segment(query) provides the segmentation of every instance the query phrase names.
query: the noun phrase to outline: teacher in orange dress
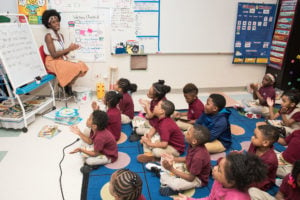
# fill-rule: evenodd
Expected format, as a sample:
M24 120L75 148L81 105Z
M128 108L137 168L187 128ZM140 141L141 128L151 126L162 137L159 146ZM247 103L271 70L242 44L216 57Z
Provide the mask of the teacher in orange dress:
M88 70L88 68L85 63L81 62L74 62L68 61L67 54L79 48L78 44L71 43L68 47L65 47L63 35L60 32L60 25L61 17L59 13L55 10L46 10L42 16L42 22L49 31L45 36L44 45L44 51L46 55L45 61L45 65L47 70L55 74L60 86L65 88L66 93L72 96L72 90L71 85L75 82L77 78L85 75Z

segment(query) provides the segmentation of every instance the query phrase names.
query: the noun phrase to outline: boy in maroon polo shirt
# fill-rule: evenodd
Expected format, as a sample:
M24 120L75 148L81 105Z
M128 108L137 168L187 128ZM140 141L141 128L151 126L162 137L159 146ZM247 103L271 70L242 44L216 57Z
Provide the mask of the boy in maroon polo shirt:
M206 127L196 124L185 134L185 139L188 144L187 155L184 157L174 157L168 154L162 154L162 164L165 169L169 171L162 172L160 178L161 186L160 190L160 194L164 196L168 196L176 194L180 191L188 190L188 189L206 186L208 183L208 179L210 172L211 167L210 162L210 155L206 148L204 144L209 141L210 135L209 131ZM181 164L181 167L177 166ZM178 167L182 169L178 169Z
M116 161L118 157L118 151L117 144L112 134L106 129L108 121L108 115L104 112L99 110L95 110L89 117L86 123L87 127L91 128L90 136L87 136L83 133L80 130L77 126L71 126L71 131L79 136L83 142L82 146L73 150L70 154L81 152L83 157L85 161L85 172L92 170L96 166L102 165Z
M286 149L282 152L278 154L278 167L276 175L283 179L288 173L290 173L293 167L294 163L298 160L300 160L299 145L300 147L300 130L293 131L290 135L285 138L279 138L278 143L282 144L283 145L288 145Z
M271 188L275 183L277 167L278 167L278 162L276 154L274 150L273 144L277 141L279 137L279 133L277 129L274 127L270 125L263 125L256 127L254 131L254 134L251 139L251 143L249 149L248 148L248 153L256 154L263 162L267 167L267 178L261 182L253 184L250 186L265 191ZM254 198L255 200L255 193L252 192L251 187L249 191L250 196Z
M190 129L188 128L192 127L196 120L200 117L204 110L204 106L202 102L198 99L197 94L198 96L198 89L193 83L189 83L184 86L183 91L184 96L186 101L188 104L188 112L175 112L173 116L175 118L176 122L180 129L184 131Z
M175 109L174 105L171 101L165 100L161 100L154 108L153 113L158 119L158 124L151 128L149 132L142 137L140 141L144 147L144 154L138 155L137 160L142 163L155 161L160 158L163 153L167 153L171 154L176 157L177 157L184 152L185 145L184 142L184 138L183 134L179 128L176 124L170 117L173 113ZM154 134L158 131L158 135Z

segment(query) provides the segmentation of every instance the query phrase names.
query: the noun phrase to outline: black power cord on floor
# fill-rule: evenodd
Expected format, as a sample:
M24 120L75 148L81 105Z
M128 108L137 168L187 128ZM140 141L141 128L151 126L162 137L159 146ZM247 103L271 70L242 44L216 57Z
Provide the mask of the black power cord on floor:
M62 180L62 171L61 164L64 159L65 155L65 154L64 150L69 147L71 146L80 140L80 138L77 138L75 141L68 145L64 147L62 151L63 151L63 156L59 164L60 174L59 180L61 193L62 197L63 200L65 200L63 192L62 183L61 178Z

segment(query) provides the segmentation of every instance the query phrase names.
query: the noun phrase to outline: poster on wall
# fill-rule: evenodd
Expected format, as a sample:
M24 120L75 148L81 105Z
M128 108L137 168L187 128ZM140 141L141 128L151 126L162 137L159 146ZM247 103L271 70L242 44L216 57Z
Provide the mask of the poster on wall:
M282 3L280 10L272 41L271 48L270 57L270 61L269 66L270 66L277 69L281 69L283 62L284 56L286 49L289 37L291 31L295 13L296 9L297 0L283 0Z
M99 7L103 8L104 7L108 8L111 7L112 7L112 0L52 0L49 2L50 6L49 7L53 9L55 9L60 12L88 12Z
M270 51L271 44L273 31L275 22L276 6L275 4L267 4L245 3L238 3L238 9L236 26L235 35L234 50L233 61L234 64L265 64L269 63Z
M42 16L43 12L47 9L48 0L18 0L18 13L20 14L24 14L27 18L29 23L32 24L42 24Z
M69 41L80 45L80 48L73 52L69 55L72 59L85 61L86 62L101 62L105 61L105 44L108 20L109 16L109 9L102 9L97 12L67 13L63 13L62 16L62 22L61 20L62 27L67 28L69 33L68 38Z

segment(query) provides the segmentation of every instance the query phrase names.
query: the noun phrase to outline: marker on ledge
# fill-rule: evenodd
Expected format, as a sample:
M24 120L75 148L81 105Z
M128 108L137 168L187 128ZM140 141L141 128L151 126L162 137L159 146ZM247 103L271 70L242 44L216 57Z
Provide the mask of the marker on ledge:
M39 84L40 84L42 78L40 76L36 76L38 77L35 77L36 83Z

